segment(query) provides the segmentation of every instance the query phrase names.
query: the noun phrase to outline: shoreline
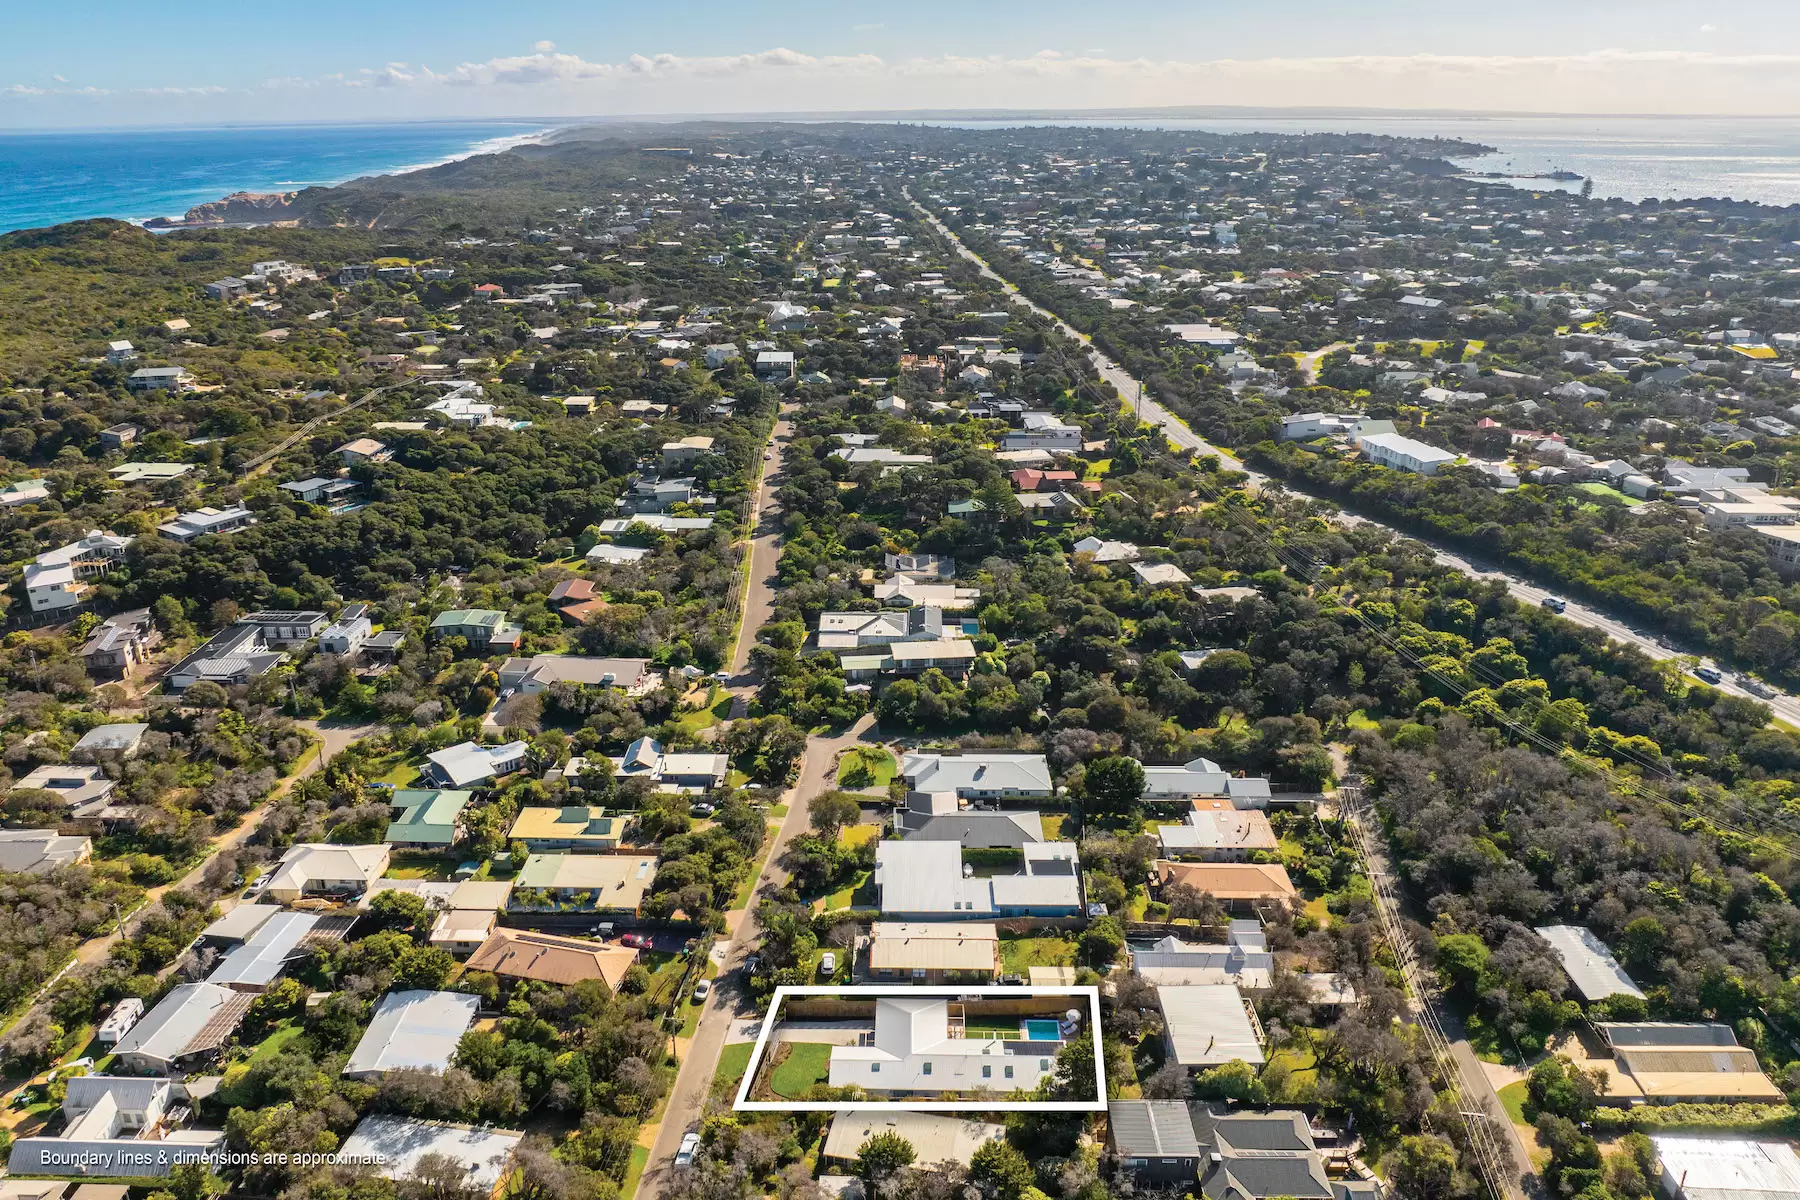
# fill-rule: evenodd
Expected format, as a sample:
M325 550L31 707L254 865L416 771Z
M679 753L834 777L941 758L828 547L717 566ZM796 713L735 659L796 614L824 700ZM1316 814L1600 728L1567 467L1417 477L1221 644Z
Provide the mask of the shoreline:
M295 194L315 187L332 188L363 178L378 178L415 173L483 155L503 153L518 146L540 144L566 126L550 125L531 132L498 136L478 141L462 151L442 156L432 161L420 162L383 171L361 172L322 182L301 184L290 190L252 194ZM205 222L185 225L186 212L202 204L222 202L233 195L246 194L245 189L236 189L208 201L199 201L177 216L164 214L118 218L141 228L147 228L149 222L160 220L167 222L149 231L159 233L184 229L249 228L260 227L274 222ZM75 217L68 220L94 219Z

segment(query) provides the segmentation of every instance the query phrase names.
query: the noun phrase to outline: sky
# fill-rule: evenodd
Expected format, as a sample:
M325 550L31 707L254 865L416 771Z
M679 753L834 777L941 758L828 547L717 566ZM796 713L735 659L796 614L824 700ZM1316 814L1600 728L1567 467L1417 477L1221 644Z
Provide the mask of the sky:
M848 0L678 0L625 4L614 1L318 0L299 6L193 0L173 7L134 0L84 0L48 5L5 0L0 56L0 130L315 121L638 116L655 114L995 110L1203 106L1800 116L1800 5L1793 0L1485 0L1088 0L916 0L903 4Z

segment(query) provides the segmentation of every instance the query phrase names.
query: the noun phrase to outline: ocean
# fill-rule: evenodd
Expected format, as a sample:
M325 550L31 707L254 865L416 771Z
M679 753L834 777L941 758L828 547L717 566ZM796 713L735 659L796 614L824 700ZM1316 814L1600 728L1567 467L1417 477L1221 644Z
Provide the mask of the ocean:
M16 134L0 134L0 232L104 215L138 222L157 216L179 217L189 207L239 191L283 191L420 168L535 140L555 127L547 122L423 122L419 123ZM1511 117L1362 114L1293 116L1277 112L1188 119L1052 119L936 120L929 123L976 129L1033 125L1083 125L1238 132L1350 132L1462 139L1496 147L1498 153L1458 163L1472 170L1526 175L1565 169L1593 179L1595 194L1636 200L1724 196L1776 205L1800 204L1800 118ZM1574 190L1581 184L1514 178L1514 187Z
M553 127L543 122L426 122L415 123L0 134L0 232L45 226L83 218L110 217L140 222L156 216L179 217L190 207L238 191L269 192L340 183L361 176L417 169L534 140Z
M1496 147L1497 153L1457 163L1473 171L1529 174L1567 169L1594 180L1594 195L1632 200L1726 197L1775 205L1800 204L1800 119L1739 117L1436 116L1428 114L1231 116L1178 119L1011 120L930 122L969 128L1013 127L1023 124L1078 125L1242 133L1352 132L1414 137L1443 136ZM1565 184L1539 179L1513 179L1514 187L1579 190L1580 182Z

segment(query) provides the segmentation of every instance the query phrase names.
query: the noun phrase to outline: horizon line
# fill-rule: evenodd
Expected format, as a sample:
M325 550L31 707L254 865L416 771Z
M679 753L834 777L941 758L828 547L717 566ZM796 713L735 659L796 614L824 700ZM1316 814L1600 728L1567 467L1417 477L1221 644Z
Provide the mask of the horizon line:
M1139 107L1031 108L939 108L748 111L643 112L565 116L543 115L449 116L402 119L360 118L122 124L24 126L0 128L0 137L33 135L225 131L229 130L380 127L447 125L543 124L559 128L639 122L662 123L700 122L887 123L946 120L1021 121L1204 119L1208 117L1292 119L1329 118L1424 120L1606 119L1619 120L1721 120L1796 121L1800 114L1765 114L1722 112L1623 112L1346 106L1164 105Z

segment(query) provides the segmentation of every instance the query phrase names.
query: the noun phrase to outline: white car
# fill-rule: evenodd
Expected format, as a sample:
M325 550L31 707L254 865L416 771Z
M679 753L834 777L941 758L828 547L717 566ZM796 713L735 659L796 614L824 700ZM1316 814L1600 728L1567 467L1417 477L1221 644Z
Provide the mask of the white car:
M827 950L821 958L819 965L820 972L828 977L834 975L837 968L837 958L835 952Z
M678 1167L690 1166L693 1162L701 1140L700 1135L696 1132L688 1132L683 1138L674 1159L674 1165Z
M703 979L695 984L692 993L692 1001L697 1004L702 1002L710 995L711 981Z

